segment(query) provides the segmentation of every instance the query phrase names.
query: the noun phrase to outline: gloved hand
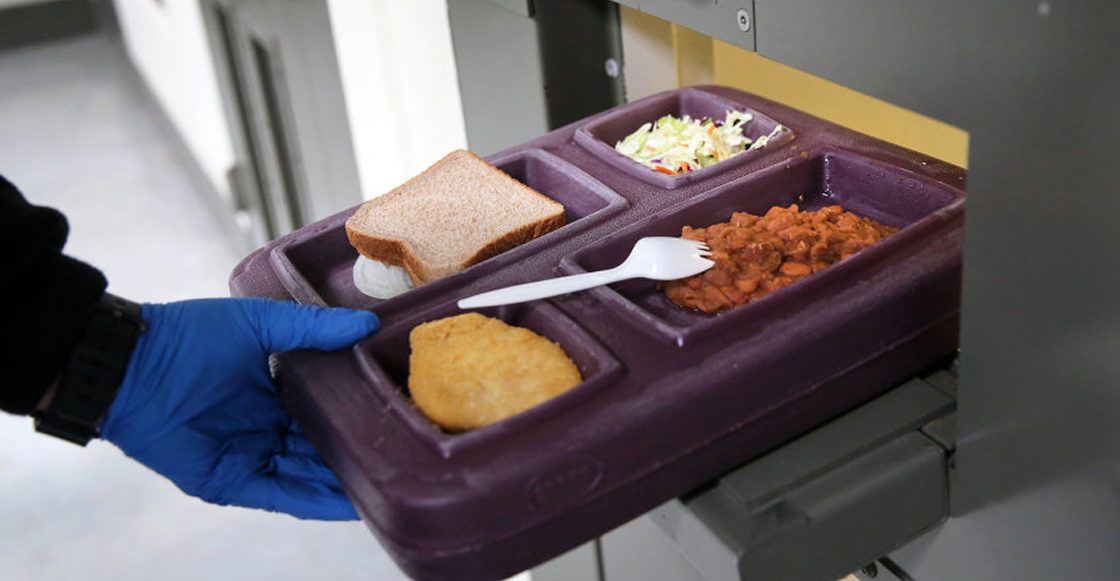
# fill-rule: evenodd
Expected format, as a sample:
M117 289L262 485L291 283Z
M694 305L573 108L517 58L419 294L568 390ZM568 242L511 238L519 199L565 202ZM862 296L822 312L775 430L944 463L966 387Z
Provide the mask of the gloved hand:
M142 305L147 329L140 337L117 396L101 426L101 437L117 445L128 455L170 479L185 492L216 504L235 505L284 512L303 518L330 520L357 519L356 513L337 480L298 429L273 390L267 361L271 352L301 348L331 350L343 348L377 330L380 322L372 312L310 307L261 299L203 299L175 303Z

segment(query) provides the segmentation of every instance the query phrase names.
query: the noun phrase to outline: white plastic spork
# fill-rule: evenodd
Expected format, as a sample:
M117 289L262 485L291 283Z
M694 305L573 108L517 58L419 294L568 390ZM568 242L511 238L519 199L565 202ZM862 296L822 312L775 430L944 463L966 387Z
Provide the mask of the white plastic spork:
M685 278L706 271L716 263L706 258L711 255L706 244L681 238L656 236L639 239L624 262L615 268L517 285L482 293L458 301L459 308L464 309L514 304L574 292L633 278L644 278L661 281Z

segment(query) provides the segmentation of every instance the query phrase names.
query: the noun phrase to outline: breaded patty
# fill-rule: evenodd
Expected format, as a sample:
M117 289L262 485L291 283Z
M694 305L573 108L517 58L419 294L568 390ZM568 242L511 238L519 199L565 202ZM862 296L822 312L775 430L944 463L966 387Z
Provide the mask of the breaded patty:
M559 345L527 329L508 325L502 321L476 313L466 313L418 325L410 334L411 353L408 386L415 404L432 421L448 431L463 431L488 425L523 411L564 392L582 382L576 366Z

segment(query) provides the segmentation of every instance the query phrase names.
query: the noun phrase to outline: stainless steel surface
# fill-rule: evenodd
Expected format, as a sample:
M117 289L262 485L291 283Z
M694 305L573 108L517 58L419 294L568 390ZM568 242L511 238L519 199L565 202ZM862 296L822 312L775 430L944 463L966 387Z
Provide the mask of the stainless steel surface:
M955 406L954 400L922 380L915 379L889 392L787 445L780 450L763 457L721 478L720 483L747 511L761 511L780 503L789 491L830 471L889 441L919 429L936 420L946 416ZM936 375L947 373L940 370Z
M757 19L756 0L639 0L635 3L621 2L647 13L713 37L751 50L755 49L755 40ZM748 25L745 31L741 12L746 12Z
M728 474L712 484L652 511L651 515L707 581L772 580L807 581L837 579L871 561L907 540L943 521L948 510L946 450L918 430L928 423L952 412L954 400L923 381L913 380L775 451Z
M647 516L641 516L601 537L603 581L706 581L704 577L686 560L671 539Z
M531 576L531 581L603 581L601 570L601 539L596 539L532 569Z
M528 18L533 16L533 0L489 0L497 5L507 9L520 16Z

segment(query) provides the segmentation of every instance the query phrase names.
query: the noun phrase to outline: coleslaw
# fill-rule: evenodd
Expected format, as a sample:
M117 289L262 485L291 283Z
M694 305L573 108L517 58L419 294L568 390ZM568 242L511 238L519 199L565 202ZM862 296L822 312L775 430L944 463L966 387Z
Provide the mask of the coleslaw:
M728 110L722 122L710 118L694 119L687 115L680 118L667 115L651 123L647 123L614 145L617 151L654 170L671 175L678 175L705 168L740 153L765 146L768 141L784 129L780 124L769 134L753 141L745 134L744 127L753 119L753 115L738 110Z

